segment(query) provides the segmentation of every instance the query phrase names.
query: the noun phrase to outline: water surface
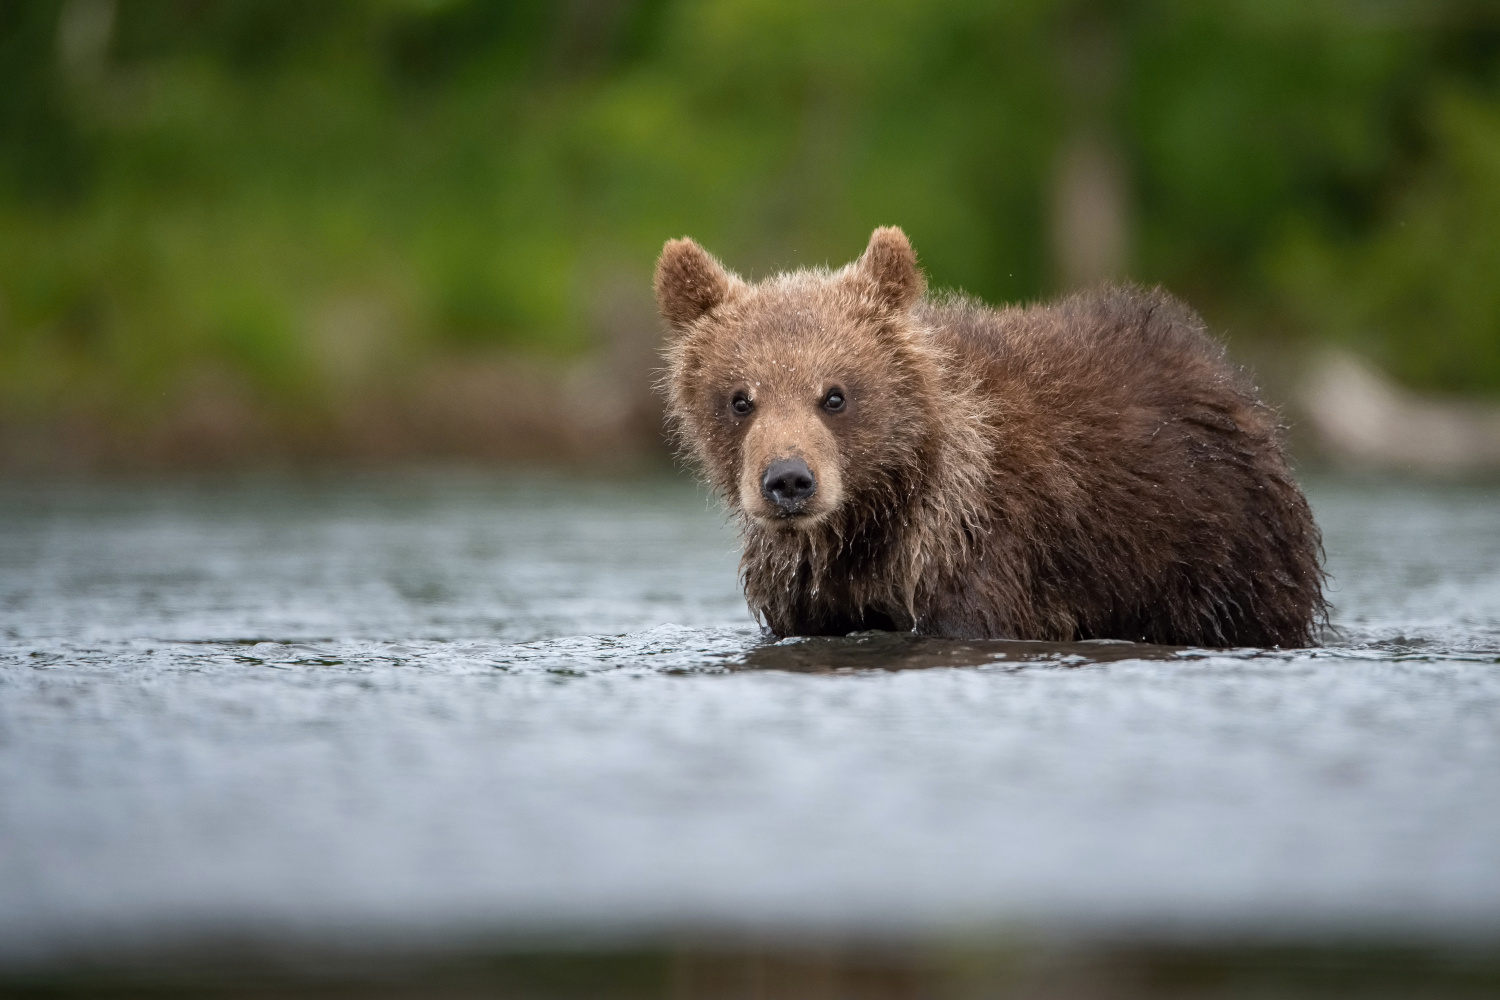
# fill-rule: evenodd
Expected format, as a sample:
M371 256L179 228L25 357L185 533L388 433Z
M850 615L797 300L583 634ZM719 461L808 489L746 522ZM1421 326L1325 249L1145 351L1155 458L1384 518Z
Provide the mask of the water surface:
M674 478L609 481L515 474L426 473L134 484L12 484L0 490L0 955L44 954L99 941L142 945L223 935L355 941L565 932L625 936L721 933L919 935L992 933L1278 936L1371 934L1450 941L1500 933L1500 493L1493 487L1322 479L1309 489L1327 542L1338 630L1321 650L1208 652L1115 644L949 643L891 634L768 643L751 622L737 587L735 535L701 490Z

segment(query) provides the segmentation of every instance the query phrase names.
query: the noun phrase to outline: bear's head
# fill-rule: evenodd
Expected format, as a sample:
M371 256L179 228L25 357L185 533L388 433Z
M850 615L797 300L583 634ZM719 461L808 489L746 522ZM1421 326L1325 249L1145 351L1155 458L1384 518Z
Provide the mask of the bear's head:
M690 238L667 242L656 268L655 287L660 312L671 329L664 383L670 419L684 451L696 459L730 505L762 529L798 531L831 524L841 533L851 517L879 518L920 487L924 452L932 433L940 360L914 310L924 294L925 282L907 238L899 228L876 229L862 257L839 270L815 269L781 274L753 284L740 279Z

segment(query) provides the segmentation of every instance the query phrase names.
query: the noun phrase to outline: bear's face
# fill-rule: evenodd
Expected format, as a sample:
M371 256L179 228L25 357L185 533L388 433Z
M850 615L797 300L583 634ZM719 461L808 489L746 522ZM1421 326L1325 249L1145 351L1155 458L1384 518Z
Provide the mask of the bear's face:
M872 514L907 487L902 482L926 436L930 360L919 346L925 335L909 314L924 286L910 247L900 230L877 230L863 258L838 272L802 271L747 285L690 240L671 241L658 264L656 283L660 311L673 328L667 384L671 414L684 443L731 505L763 527L775 530L806 530L856 506Z

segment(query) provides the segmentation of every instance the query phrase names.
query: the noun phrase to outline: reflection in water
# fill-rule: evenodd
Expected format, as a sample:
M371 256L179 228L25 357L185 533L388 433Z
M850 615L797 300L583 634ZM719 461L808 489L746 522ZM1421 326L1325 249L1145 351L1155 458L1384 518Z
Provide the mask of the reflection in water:
M1048 664L1067 666L1116 662L1123 660L1158 660L1182 655L1181 648L1112 640L1059 643L1031 641L984 640L962 641L927 638L904 633L866 632L844 637L795 638L753 647L733 666L737 669L780 670L808 673L833 673L864 670L905 670L929 668Z
M1326 480L1310 489L1329 549L1338 637L1320 650L1177 650L1116 643L951 642L888 634L769 642L750 619L736 585L736 539L702 494L678 480L596 481L450 475L10 487L0 490L0 969L21 958L231 940L305 949L535 940L646 941L649 960L666 962L684 935L727 949L723 975L773 976L796 956L757 966L724 941L905 942L1006 939L1058 942L1370 938L1430 945L1500 937L1500 507L1493 488ZM896 965L900 982L946 982L926 958Z

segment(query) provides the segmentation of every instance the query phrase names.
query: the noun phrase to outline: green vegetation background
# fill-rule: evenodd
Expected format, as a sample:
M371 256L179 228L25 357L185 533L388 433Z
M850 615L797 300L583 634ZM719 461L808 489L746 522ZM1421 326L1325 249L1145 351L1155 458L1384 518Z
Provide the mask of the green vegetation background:
M1500 393L1500 8L1459 0L1170 0L1115 3L1066 0L571 0L557 3L462 0L0 0L0 420L39 420L80 410L121 422L153 420L204 369L228 373L263 405L292 417L329 410L354 386L404 378L431 358L500 351L579 357L603 336L618 288L643 290L663 239L690 232L744 272L851 259L875 224L902 224L935 282L997 301L1035 299L1059 288L1048 222L1059 149L1084 124L1118 149L1130 202L1129 275L1184 294L1238 341L1337 341L1356 348L1412 387L1468 393Z

